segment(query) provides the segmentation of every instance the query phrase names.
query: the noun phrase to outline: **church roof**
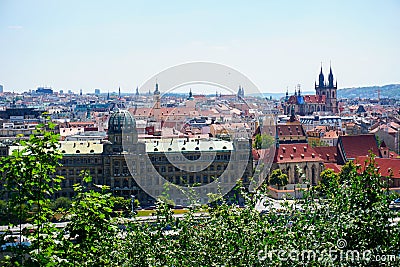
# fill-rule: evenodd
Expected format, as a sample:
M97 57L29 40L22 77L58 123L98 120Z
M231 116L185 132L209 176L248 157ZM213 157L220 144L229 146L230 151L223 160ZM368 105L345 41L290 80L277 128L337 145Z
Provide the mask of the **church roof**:
M339 142L340 148L343 152L345 160L354 159L359 156L368 156L370 150L374 155L379 155L379 151L377 145L374 135L370 135L365 135L343 136L339 136Z
M304 103L311 104L325 104L326 102L326 96L324 95L301 95L299 96L293 95L289 97L288 103L291 104L306 104Z
M308 162L323 161L318 154L312 147L307 144L283 144L278 147L275 152L274 163L285 163Z

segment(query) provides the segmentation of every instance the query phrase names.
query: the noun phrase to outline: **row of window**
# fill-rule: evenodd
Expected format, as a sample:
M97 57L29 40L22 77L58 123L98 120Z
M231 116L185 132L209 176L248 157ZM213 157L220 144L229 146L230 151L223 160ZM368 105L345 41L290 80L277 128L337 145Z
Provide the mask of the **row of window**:
M172 172L178 172L187 170L188 171L195 171L195 169L193 165L189 165L188 167L184 166L181 167L181 168L169 166L154 166L157 172L161 173ZM211 165L205 168L202 167L204 166L196 166L196 171L205 171L203 172L211 171L215 171L215 170L219 171L224 170L226 169L228 165L226 164L224 165ZM233 166L233 164L231 168L235 167Z

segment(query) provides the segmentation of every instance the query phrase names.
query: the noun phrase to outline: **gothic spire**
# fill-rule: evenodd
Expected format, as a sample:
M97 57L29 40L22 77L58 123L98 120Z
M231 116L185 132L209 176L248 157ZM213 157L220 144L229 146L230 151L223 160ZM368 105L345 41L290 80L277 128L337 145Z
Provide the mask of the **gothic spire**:
M328 78L329 88L333 88L334 86L333 80L334 80L332 71L331 64L330 65L330 72Z
M324 87L324 77L322 67L322 61L321 64L321 68L319 76L319 86L320 88Z

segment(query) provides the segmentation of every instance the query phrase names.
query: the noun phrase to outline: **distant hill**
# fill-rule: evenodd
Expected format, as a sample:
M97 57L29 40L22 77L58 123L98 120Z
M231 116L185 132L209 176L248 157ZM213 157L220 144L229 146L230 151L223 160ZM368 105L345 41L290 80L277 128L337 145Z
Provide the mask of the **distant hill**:
M378 90L380 90L380 98L400 99L400 84L388 84L390 85L378 86L360 87L348 88L338 89L338 98L347 98L352 99L362 97L360 98L378 99ZM271 93L266 92L260 93L248 94L248 96L259 97L265 97L269 98L271 95L273 99L279 99L285 96L286 92L278 93ZM301 93L304 95L314 95L316 91L306 91ZM289 96L293 94L293 92L289 92Z
M356 98L364 98L377 99L378 97L378 90L380 90L380 98L389 98L400 99L400 84L388 84L390 85L378 86L360 87L339 89L338 92L338 98L347 98L351 99Z

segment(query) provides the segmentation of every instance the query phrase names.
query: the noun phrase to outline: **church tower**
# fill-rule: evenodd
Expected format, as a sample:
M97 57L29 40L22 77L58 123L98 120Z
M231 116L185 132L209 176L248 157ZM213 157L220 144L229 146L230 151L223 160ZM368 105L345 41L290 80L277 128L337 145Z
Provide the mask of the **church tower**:
M321 96L325 96L325 111L327 111L331 112L335 114L338 112L337 103L337 80L335 86L334 82L334 78L331 66L330 67L330 72L328 76L328 83L325 83L324 78L324 76L322 68L322 64L321 63L321 68L319 76L319 80L318 85L316 82L315 85L316 95Z
M155 103L154 105L154 109L159 109L161 108L160 97L160 92L158 88L158 84L156 81L155 90L153 95L153 99Z

